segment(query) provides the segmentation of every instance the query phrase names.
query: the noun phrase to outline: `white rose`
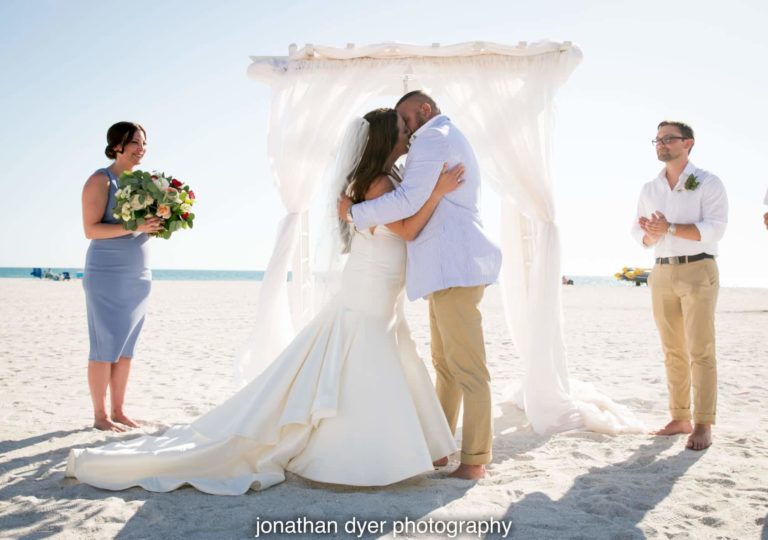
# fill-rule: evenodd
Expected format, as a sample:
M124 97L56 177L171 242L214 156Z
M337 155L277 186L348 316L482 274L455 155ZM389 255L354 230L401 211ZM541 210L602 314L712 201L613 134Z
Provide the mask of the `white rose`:
M131 209L135 210L139 210L144 208L144 204L140 201L141 196L137 194L133 196L130 202L130 205Z
M163 177L159 177L154 179L153 180L154 184L161 190L166 190L169 186L170 185L168 181Z

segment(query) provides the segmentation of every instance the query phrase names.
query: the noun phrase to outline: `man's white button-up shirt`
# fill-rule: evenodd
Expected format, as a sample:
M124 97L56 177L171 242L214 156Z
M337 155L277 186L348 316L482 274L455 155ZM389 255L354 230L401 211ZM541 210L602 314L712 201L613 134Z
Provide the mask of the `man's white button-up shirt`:
M642 246L644 233L637 221L642 216L648 218L656 211L662 212L670 224L696 224L701 236L701 241L688 240L669 234L664 234L655 245L655 257L667 257L703 254L718 255L718 242L724 235L727 223L728 211L727 195L721 180L710 172L698 168L689 161L679 178L674 188L670 189L666 176L666 169L663 169L657 177L643 186L639 199L636 219L632 229L633 236ZM698 185L693 189L686 189L685 184L690 175L694 175Z

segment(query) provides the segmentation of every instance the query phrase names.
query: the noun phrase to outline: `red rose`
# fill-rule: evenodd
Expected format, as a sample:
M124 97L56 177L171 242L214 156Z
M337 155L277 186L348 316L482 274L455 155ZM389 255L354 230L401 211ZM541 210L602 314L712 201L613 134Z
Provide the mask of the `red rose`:
M171 184L173 187L178 188L182 186L184 184L178 180L174 178L173 180L172 178Z
M186 220L189 216L189 213L185 213L181 214L181 217Z
M187 193L189 193L189 197L191 200L195 200L195 196L194 191L191 190Z
M156 175L151 175L151 177L153 180L158 178L158 176Z

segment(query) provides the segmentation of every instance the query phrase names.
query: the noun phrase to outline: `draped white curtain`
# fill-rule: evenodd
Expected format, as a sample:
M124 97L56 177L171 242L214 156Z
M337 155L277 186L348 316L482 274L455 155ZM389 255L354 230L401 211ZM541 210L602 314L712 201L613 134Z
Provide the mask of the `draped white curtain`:
M273 252L265 272L257 303L257 324L251 336L236 358L235 371L240 382L249 380L262 371L292 339L296 331L307 322L313 312L294 309L292 318L288 293L287 274L298 246L302 213L308 211L324 177L334 164L335 153L345 128L353 115L359 114L365 102L382 91L392 80L399 81L396 66L391 66L391 76L385 76L386 71L372 59L353 60L354 67L337 62L312 63L306 62L275 68L271 65L261 66L260 77L273 86L268 137L268 152L275 184L287 214L279 224ZM293 285L297 286L305 276L298 276L298 268L293 268Z
M524 365L524 378L514 392L514 401L523 409L536 432L558 431L585 425L586 421L571 395L562 333L559 232L556 225L550 164L550 157L554 92L565 81L582 57L577 48L528 57L495 56L432 62L423 78L448 98L443 106L472 142L476 150L484 178L502 198L502 238L503 268L500 276L508 325ZM507 395L513 396L513 389L508 389Z
M525 368L524 378L509 395L523 409L537 433L549 433L580 427L610 433L642 430L642 426L628 410L583 384L570 384L562 333L559 232L556 224L550 164L554 95L582 59L579 48L545 43L521 49L501 46L453 46L451 55L434 48L408 48L405 53L393 45L365 49L367 55L381 58L350 59L349 49L336 50L340 59L312 59L305 49L294 55L302 60L254 59L250 74L272 84L274 93L270 126L269 149L277 185L288 213L279 230L275 251L267 269L258 304L258 320L267 322L255 332L249 352L241 358L242 372L247 375L261 370L292 336L284 278L296 241L299 213L308 208L326 166L333 161L330 154L348 120L370 98L385 92L399 98L405 79L431 90L439 99L442 111L450 116L472 143L484 178L502 199L502 272L500 278L507 322ZM335 49L319 48L325 57L332 56Z

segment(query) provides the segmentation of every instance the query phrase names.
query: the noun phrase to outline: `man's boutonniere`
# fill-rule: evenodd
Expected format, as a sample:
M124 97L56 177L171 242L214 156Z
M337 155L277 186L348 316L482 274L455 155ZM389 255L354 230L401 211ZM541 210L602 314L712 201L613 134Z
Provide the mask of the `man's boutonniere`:
M684 189L687 191L694 191L699 187L700 183L697 178L694 174L690 174L687 178L684 184ZM678 190L681 191L683 190Z

